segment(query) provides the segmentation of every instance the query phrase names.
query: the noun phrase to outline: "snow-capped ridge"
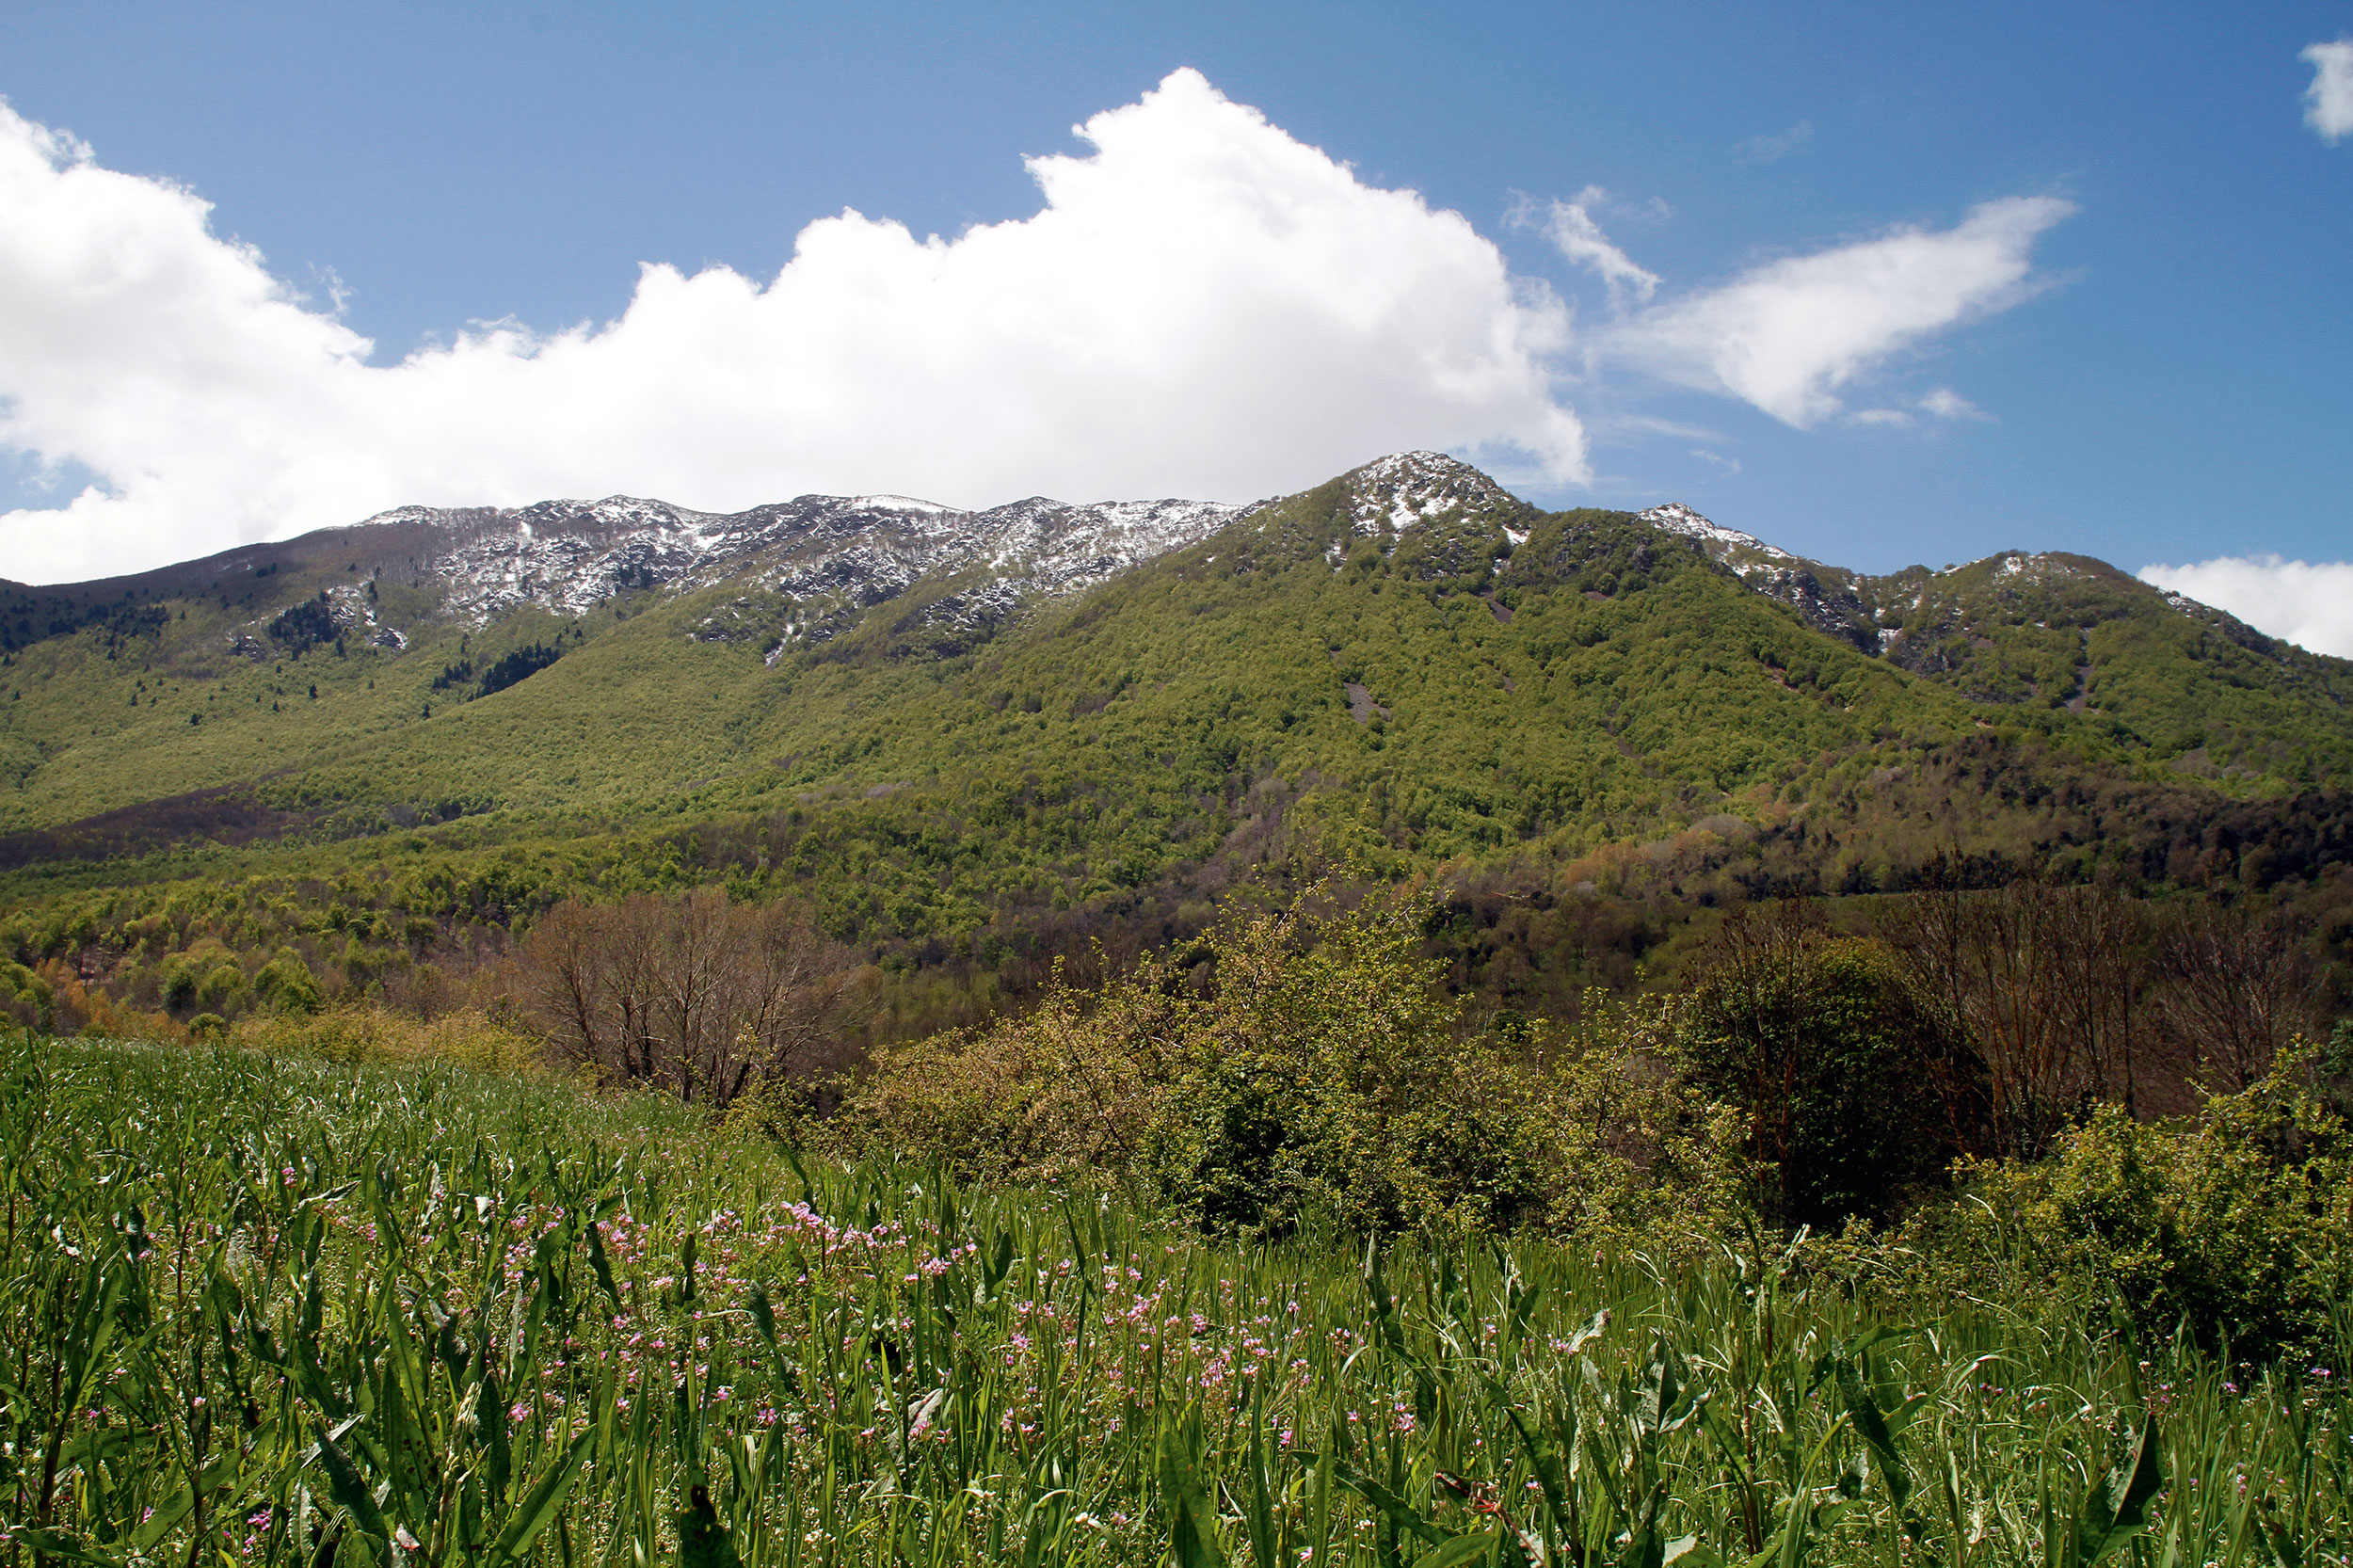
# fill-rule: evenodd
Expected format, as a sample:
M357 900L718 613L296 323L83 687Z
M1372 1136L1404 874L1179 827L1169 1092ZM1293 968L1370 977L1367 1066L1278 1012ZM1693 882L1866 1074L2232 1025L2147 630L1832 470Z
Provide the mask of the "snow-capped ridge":
M1744 575L1771 562L1793 563L1800 558L1752 535L1716 523L1684 504L1670 502L1636 514L1640 520L1666 531L1700 541L1710 556Z
M1401 532L1411 525L1457 512L1519 516L1533 510L1479 469L1441 453L1418 450L1378 458L1347 474L1349 528L1353 536Z
M683 593L738 577L797 600L813 597L869 605L899 595L926 574L984 569L1001 575L1017 596L1075 591L1132 565L1198 540L1250 508L1189 499L1068 504L1041 495L976 512L893 493L847 496L807 495L733 514L706 513L642 498L615 496L597 501L549 500L513 508L395 508L361 525L424 527L435 542L416 564L420 581L438 579L446 588L445 610L477 625L521 604L576 616L618 594L656 589Z

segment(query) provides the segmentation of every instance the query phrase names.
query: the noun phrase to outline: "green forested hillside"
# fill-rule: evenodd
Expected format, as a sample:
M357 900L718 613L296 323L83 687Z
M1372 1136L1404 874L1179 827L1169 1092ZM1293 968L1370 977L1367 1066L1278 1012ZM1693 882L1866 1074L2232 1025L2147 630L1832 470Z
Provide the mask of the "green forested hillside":
M1918 569L1864 583L1883 626L1898 630L1887 651L1891 661L1980 701L2083 714L2129 750L2194 776L2308 784L2344 778L2347 766L2348 702L2353 702L2353 665L2270 639L2219 612L2158 591L2104 563L2078 555L1997 556L1941 574Z
M1689 539L1619 511L1535 512L1459 463L1391 458L1267 507L1094 588L978 617L986 574L942 575L829 621L824 641L733 635L737 619L787 616L757 574L610 595L576 616L526 606L478 623L450 611L408 533L351 528L109 584L9 592L0 613L16 644L0 660L0 874L26 962L164 908L256 904L248 941L306 943L314 962L378 974L466 923L504 928L568 892L718 878L813 902L835 935L915 963L975 962L1053 922L1137 920L1161 931L1252 865L1301 856L1553 901L1630 890L1705 904L1739 886L1871 889L1938 852L1986 853L2157 882L2325 880L2345 858L2353 763L2353 665L2291 649L2091 562L2050 555L1841 582L1881 632L1884 657L1826 632Z

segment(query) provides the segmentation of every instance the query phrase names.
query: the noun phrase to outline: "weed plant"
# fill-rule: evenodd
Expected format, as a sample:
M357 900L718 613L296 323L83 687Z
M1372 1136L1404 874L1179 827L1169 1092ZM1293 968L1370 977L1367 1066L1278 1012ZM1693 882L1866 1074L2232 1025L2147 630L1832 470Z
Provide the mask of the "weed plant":
M1599 1249L1429 1236L1370 1250L1311 1223L1281 1243L1209 1243L1106 1190L964 1189L923 1168L819 1163L658 1103L424 1064L353 1067L298 1056L26 1038L0 1047L0 1549L10 1564L560 1563L566 1568L969 1563L1495 1564L2344 1562L2353 1548L2353 1455L2332 1364L2245 1368L2180 1336L2137 1338L2121 1306L2004 1285L1933 1292L1890 1250L1673 1237Z

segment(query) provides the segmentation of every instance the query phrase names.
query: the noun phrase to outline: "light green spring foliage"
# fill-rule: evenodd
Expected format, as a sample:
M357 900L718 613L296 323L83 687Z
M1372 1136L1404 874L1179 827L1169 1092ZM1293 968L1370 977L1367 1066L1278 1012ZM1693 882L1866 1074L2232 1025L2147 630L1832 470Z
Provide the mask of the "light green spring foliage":
M738 582L673 599L617 600L569 624L528 609L474 631L435 617L429 591L398 589L410 646L228 651L274 609L349 575L338 560L224 600L171 600L162 622L126 632L104 623L15 650L0 672L0 829L41 827L230 785L336 848L227 857L239 866L328 873L382 855L385 834L417 820L489 816L505 841L605 838L672 822L762 812L794 819L790 874L824 882L829 926L906 936L967 933L1007 905L1113 897L1214 852L1269 805L1251 791L1277 780L1300 835L1396 870L1509 853L1564 854L1679 828L1712 812L1815 800L1985 728L2053 743L2043 771L2184 769L2245 792L2329 781L2353 765L2345 662L2243 647L2115 573L2043 584L1982 566L1935 580L1921 636L1951 643L1958 664L1917 677L1823 632L1624 513L1449 515L1384 542L1347 535L1348 487L1335 480L1073 600L1045 602L1003 627L937 637L922 628L925 607L968 583L934 582L869 611L835 640L763 662L760 641L697 641L696 629L746 593ZM487 664L525 645L563 648L553 666L476 701L431 683L455 660ZM151 839L214 832L201 811L152 808ZM106 876L169 873L170 857Z
M1 1057L0 1508L9 1561L275 1563L391 1561L411 1564L1187 1563L2006 1563L2334 1561L2353 1545L2353 1459L2330 1381L2297 1368L2238 1373L2185 1341L2130 1339L2106 1309L2057 1294L1916 1293L1896 1252L1857 1246L1790 1255L1745 1244L1691 1254L1452 1243L1372 1255L1312 1231L1275 1246L1207 1243L1102 1196L961 1188L916 1166L816 1164L648 1104L427 1065L352 1070L298 1058L25 1039Z
M1473 1030L1465 1000L1447 995L1419 941L1436 907L1427 895L1375 898L1352 910L1334 907L1328 883L1273 913L1234 899L1225 919L1194 941L1161 950L1089 994L1059 984L1039 1009L982 1030L956 1032L881 1051L822 1134L847 1150L945 1161L966 1178L1117 1184L1218 1235L1279 1236L1314 1217L1355 1233L1543 1231L1625 1239L1673 1218L1694 1229L1732 1215L1743 1186L1738 1117L1693 1091L1681 1074L1677 1005L1663 997L1629 1003L1590 995L1575 1032L1524 1025L1507 1037Z
M2164 1333L2184 1322L2241 1356L2323 1362L2342 1370L2332 1354L2353 1316L2353 1144L2341 1110L2351 1029L2341 1024L2333 1054L2303 1041L2283 1053L2267 1075L2241 1094L2213 1096L2200 1117L2174 1124L2135 1122L2119 1106L2104 1105L2061 1136L2052 1158L2040 1163L1988 1164L1975 1172L1980 1203L1964 1211L1977 1226L2007 1230L2010 1243L2052 1272L2102 1281L2149 1331Z

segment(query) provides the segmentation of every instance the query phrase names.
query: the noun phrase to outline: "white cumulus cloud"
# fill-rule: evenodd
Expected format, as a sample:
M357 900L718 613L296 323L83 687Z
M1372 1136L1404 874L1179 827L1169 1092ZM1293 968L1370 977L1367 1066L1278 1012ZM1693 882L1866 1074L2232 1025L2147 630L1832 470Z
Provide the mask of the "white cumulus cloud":
M2225 611L2259 630L2320 653L2353 659L2353 563L2309 563L2270 554L2257 557L2225 557L2179 566L2158 564L2145 567L2138 574L2144 581Z
M1878 237L1759 265L1719 287L1661 302L1614 327L1599 345L1602 354L1635 363L1679 384L1735 394L1792 425L1808 426L1843 411L1837 390L1905 350L1964 321L2005 309L2035 291L2030 251L2041 233L2075 209L2055 197L2000 199L1975 206L1959 225L1940 232L1907 226Z
M851 211L809 224L775 278L647 264L620 318L543 334L512 324L484 327L386 366L367 363L373 344L274 276L260 254L215 233L208 204L184 187L105 169L83 145L0 107L0 446L99 476L64 505L0 516L0 576L42 582L106 574L360 518L397 504L505 504L627 490L720 510L811 491L892 490L977 505L1025 495L1252 497L1297 487L1391 449L1449 447L1557 487L1587 477L1584 427L1555 395L1550 364L1567 346L1568 314L1545 290L1512 277L1493 242L1412 192L1376 188L1187 70L1078 129L1089 151L1029 160L1043 200L1035 215L938 239Z
M2305 92L2305 122L2331 144L2353 133L2353 39L2340 39L2334 41L2312 44L2299 56L2314 68L2314 77Z

